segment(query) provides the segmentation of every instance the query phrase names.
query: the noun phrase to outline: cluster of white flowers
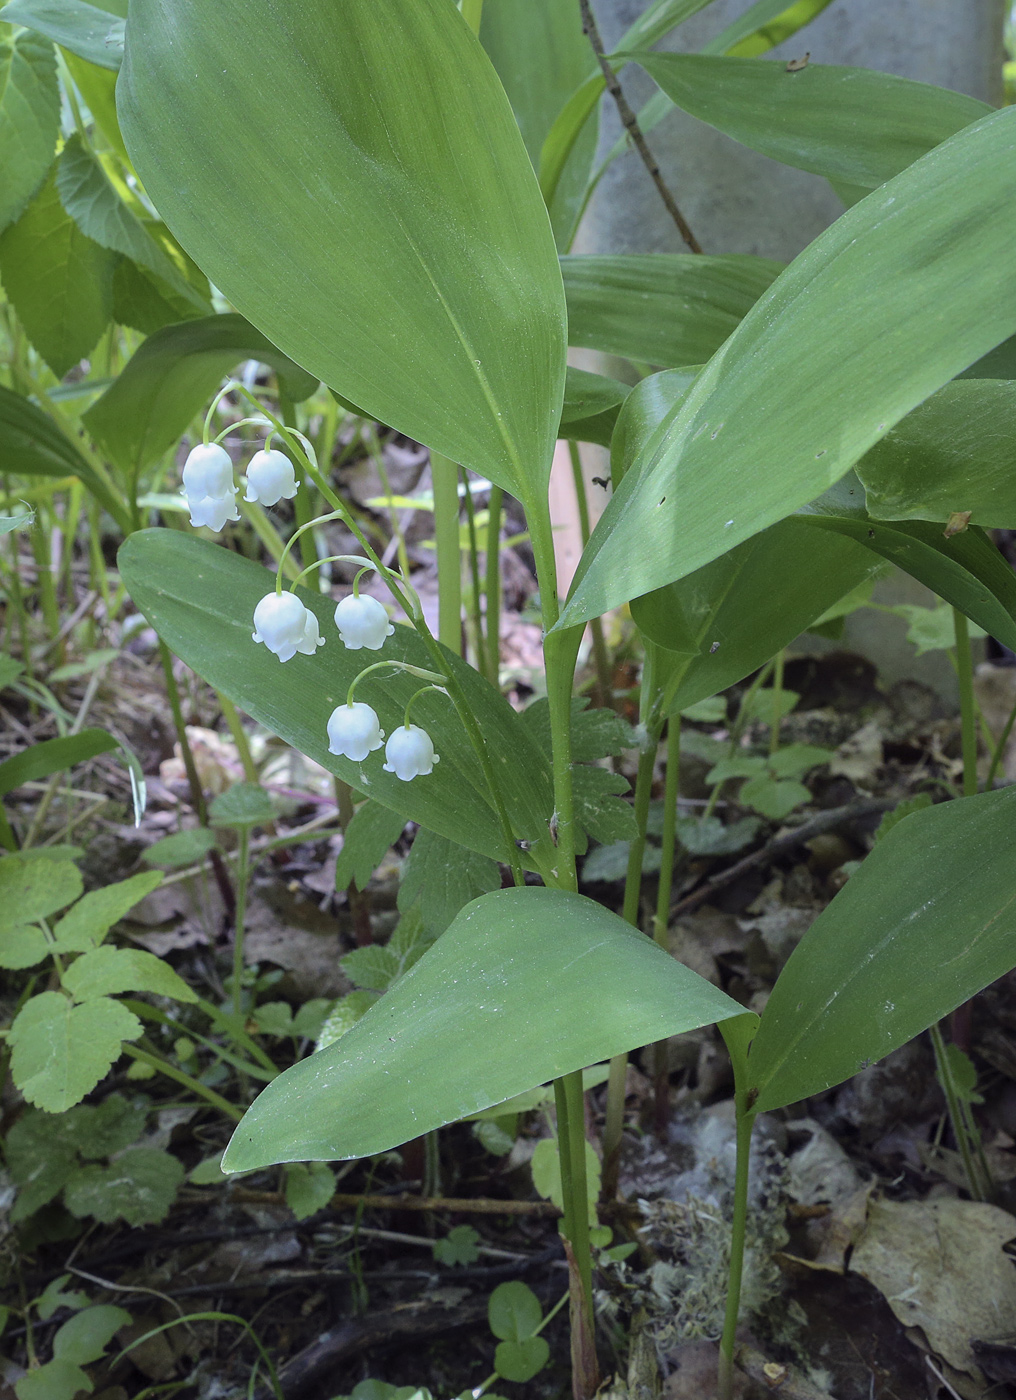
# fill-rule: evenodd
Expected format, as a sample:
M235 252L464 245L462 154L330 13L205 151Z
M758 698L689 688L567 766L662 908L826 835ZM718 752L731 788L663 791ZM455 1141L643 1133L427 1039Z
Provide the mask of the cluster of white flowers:
M220 531L226 522L240 519L236 504L237 488L234 484L232 461L223 447L216 443L203 443L191 449L183 470L183 490L190 512L191 524ZM254 454L247 466L245 501L270 506L295 496L298 487L292 462L282 451L262 448Z

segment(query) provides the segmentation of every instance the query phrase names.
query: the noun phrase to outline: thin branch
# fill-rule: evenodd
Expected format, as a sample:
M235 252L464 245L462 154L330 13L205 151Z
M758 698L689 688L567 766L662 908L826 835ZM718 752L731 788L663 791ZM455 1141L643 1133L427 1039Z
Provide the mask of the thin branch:
M547 1201L496 1200L481 1198L429 1198L406 1195L368 1195L337 1193L331 1198L330 1207L335 1210L360 1208L371 1210L441 1212L502 1215L558 1217L562 1214L557 1206ZM285 1199L281 1192L266 1192L237 1187L231 1197L238 1202L256 1204L283 1204Z
M606 86L616 106L622 123L655 185L662 201L688 247L697 255L704 251L680 211L674 198L664 180L659 167L649 148L634 111L626 99L617 77L606 56L590 0L580 0L583 29L591 44L603 75Z

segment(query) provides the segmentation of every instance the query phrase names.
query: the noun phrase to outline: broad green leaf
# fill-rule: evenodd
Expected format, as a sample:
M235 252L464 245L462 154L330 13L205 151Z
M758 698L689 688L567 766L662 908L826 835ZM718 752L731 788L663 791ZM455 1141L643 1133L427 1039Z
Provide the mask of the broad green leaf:
M568 627L688 574L814 498L838 479L903 416L1016 329L1016 269L1006 260L1016 196L1009 174L1016 140L1016 112L1006 108L955 135L847 212L804 251L773 284L681 398L615 493L582 556L571 600L558 626Z
M333 1171L323 1162L289 1164L285 1171L285 1197L287 1205L297 1220L307 1219L326 1207L335 1194L336 1180Z
M483 8L480 39L507 93L534 169L538 169L545 139L563 103L591 71L593 59L588 40L583 32L579 7L573 0L544 0L535 6L531 0L493 0ZM570 152L571 156L556 187L549 209L559 248L569 247L595 156L598 132L596 122L587 121Z
M351 680L364 668L363 653L347 651L340 643L332 620L333 604L316 593L300 591L302 602L317 614L326 645L313 658L298 655L285 664L251 640L254 605L274 587L274 575L231 552L175 531L155 530L136 533L122 546L119 558L122 575L134 601L176 654L245 712L355 788L440 835L501 861L508 855L478 760L448 698L427 694L414 707L414 720L434 735L440 761L429 776L407 783L384 771L380 753L359 764L327 753L326 722L334 706L344 702ZM502 783L515 837L551 846L547 824L554 809L548 763L509 704L471 668L445 652L480 726ZM374 706L387 733L403 719L405 705L420 683L406 674L383 672L358 686L357 697ZM431 653L413 630L400 626L386 642L382 657L432 669Z
M973 526L947 539L940 525L914 520L888 524L855 517L816 513L797 517L810 528L817 528L825 539L828 532L848 537L903 569L954 606L1007 647L1016 649L1016 576L984 532Z
M130 1325L132 1319L130 1314L121 1308L107 1304L86 1308L64 1323L57 1331L53 1340L53 1356L84 1366L98 1359L120 1328Z
M51 164L59 131L60 101L55 54L51 42L31 33L22 33L0 41L0 168L3 172L3 182L0 188L0 230L20 216L45 179Z
M954 610L948 603L941 603L931 607L899 603L888 610L907 621L907 640L915 647L917 656L936 650L950 650L956 646ZM988 634L975 623L968 622L968 633L971 640Z
M35 1369L26 1372L13 1386L19 1400L72 1400L83 1392L95 1388L86 1372L74 1363L66 1359L57 1358Z
M475 1263L480 1258L479 1247L481 1237L473 1227L466 1225L452 1227L446 1237L434 1241L433 1249L435 1261L450 1266Z
M96 1107L80 1105L58 1115L29 1108L12 1126L6 1140L7 1167L20 1192L11 1218L18 1220L25 1218L57 1195L77 1168L77 1157L101 1158L131 1145L144 1130L145 1107L128 1103L121 1094L113 1094ZM40 1317L49 1316L40 1306Z
M536 1334L543 1320L542 1308L538 1299L529 1287L518 1279L498 1284L492 1293L488 1302L488 1320L492 1333L500 1340L521 1341Z
M834 541L819 533L800 517L791 517L759 533L703 568L670 585L631 601L632 617L647 638L681 657L670 661L660 683L668 684L666 714L675 714L702 699L722 691L756 670L795 638L845 594L878 571L878 561L861 546L843 537Z
M111 946L102 946L91 950L78 957L63 974L62 985L79 1002L90 1002L98 998L129 991L145 991L190 1003L198 1001L197 996L174 970L164 961L151 953L137 949L118 949Z
M136 1227L161 1222L168 1214L185 1174L183 1166L175 1156L163 1150L149 1147L132 1147L120 1155L108 1166L91 1165L81 1168L67 1184L63 1199L69 1211L78 1218L91 1216L102 1223L111 1223L119 1218Z
M235 785L214 799L209 809L210 824L218 828L247 829L268 824L274 819L274 811L268 794L258 783L243 782Z
M559 1142L556 1138L547 1137L540 1140L537 1144L531 1160L533 1184L538 1194L550 1200L564 1211L564 1198L560 1166ZM591 1143L586 1140L585 1145L587 1205L590 1226L594 1228L598 1225L597 1202L600 1194L601 1172L601 1163Z
M1011 444L1016 433L1016 382L1009 379L960 379L945 386L897 424L857 465L857 473L865 487L868 511L872 518L889 521L914 519L946 522L954 512L970 512L974 524L991 529L1016 527L1016 475L1013 471Z
M396 954L385 946L369 945L355 949L340 960L340 967L356 988L383 993L397 977L400 971L400 961Z
M766 775L760 775L745 782L739 792L737 802L758 812L772 821L781 821L794 809L810 800L811 794L808 788L796 781L778 780Z
M176 869L201 862L217 843L214 833L203 827L193 827L160 839L142 853L142 859L146 864L161 865Z
M1009 970L1016 960L1016 787L916 811L892 829L808 930L776 982L748 1057L755 1110L772 1110L826 1090L888 1054Z
M417 833L402 872L397 903L401 910L408 910L418 900L424 926L430 934L441 935L465 905L478 896L500 888L501 877L498 865L490 859L427 831Z
M117 747L117 741L102 729L89 728L65 737L42 741L0 763L0 798L27 782L35 781L73 766Z
M0 280L32 344L59 379L90 353L112 317L112 280L115 256L85 236L62 207L53 174L14 224L0 233Z
M787 6L786 0L757 0L742 15L702 48L702 52L710 54L727 54L738 57L754 57L785 42L810 22L827 7L831 0L796 0Z
M143 223L121 198L108 178L98 157L75 134L65 144L57 164L56 184L63 207L86 235L101 246L122 255L155 275L178 296L191 303L199 312L207 314L211 308L207 298L201 296L184 277L167 253L151 236Z
M256 359L275 368L285 393L296 402L308 397L316 387L316 382L239 315L227 313L163 327L143 343L111 386L81 418L93 437L125 471L137 473L173 447L228 374L241 360Z
M43 961L50 953L51 945L42 929L30 924L20 924L0 931L0 966L12 970L19 970L34 966Z
M501 1378L516 1382L525 1382L531 1379L542 1369L549 1359L550 1353L549 1342L541 1335L527 1337L524 1341L502 1341L495 1349L495 1368Z
M40 1320L49 1321L62 1307L74 1310L86 1306L89 1302L87 1295L79 1290L67 1287L71 1277L70 1274L63 1274L50 1282L36 1301L35 1308Z
M115 99L116 72L83 59L69 50L64 48L63 56L75 85L89 110L100 133L125 166L129 168L129 160L117 122Z
M583 896L532 886L489 893L466 907L428 953L337 1042L286 1071L263 1091L236 1130L223 1159L224 1171L240 1171L280 1161L341 1159L375 1154L550 1080L633 1047L741 1013L741 1008L609 911Z
M16 530L29 528L35 519L35 513L30 511L14 515L6 515L0 516L0 536L11 533Z
M73 444L50 417L27 399L0 385L0 453L8 470L17 475L58 477L77 476L125 531L129 526L128 516L121 502L114 497L105 483L79 453Z
M630 387L614 379L580 370L569 366L567 372L565 395L559 431L561 437L578 441L595 442L609 447L620 408L630 391Z
M83 888L82 876L75 865L68 861L51 862L27 860L16 854L0 857L0 939L20 927L48 917L78 898Z
M114 70L119 68L123 56L125 21L104 9L91 5L85 0L12 0L0 12L0 20L24 26L46 36L68 50L96 65Z
M202 313L196 307L194 301L177 296L172 289L145 269L126 258L120 258L113 277L113 318L118 324L136 329L149 337L168 325L198 318Z
M781 272L783 264L743 254L713 257L677 254L578 255L561 258L569 318L568 343L666 367L700 364L714 354Z
M810 63L801 70L788 71L785 64L764 60L713 57L701 54L628 54L643 67L676 105L744 144L779 162L869 190L888 180L950 136L994 111L986 103L943 88L863 68L837 67Z
M359 806L343 836L343 843L336 862L336 890L346 890L352 880L360 890L365 889L373 873L405 828L401 815L374 801L369 801Z
M631 465L637 460L644 460L654 447L658 432L661 439L669 418L702 369L701 365L663 371L650 375L641 381L629 395L619 412L611 444L611 483L615 491Z
M118 88L118 109L126 145L149 194L175 236L227 298L285 352L366 412L528 499L542 495L549 471L564 381L565 309L550 222L508 100L481 46L449 0L351 0L324 8L314 0L248 0L242 43L238 43L233 15L208 0L135 0ZM262 86L266 72L285 101L265 105Z
M117 1002L104 997L77 1006L59 992L46 991L30 999L15 1018L8 1037L13 1049L11 1071L14 1082L28 1101L49 1112L57 1114L73 1106L92 1090L119 1056L123 1040L133 1040L142 1034L143 1026L136 1016Z
M100 944L111 927L122 918L141 900L161 884L163 876L158 871L136 875L126 880L85 894L53 928L56 952L87 952Z

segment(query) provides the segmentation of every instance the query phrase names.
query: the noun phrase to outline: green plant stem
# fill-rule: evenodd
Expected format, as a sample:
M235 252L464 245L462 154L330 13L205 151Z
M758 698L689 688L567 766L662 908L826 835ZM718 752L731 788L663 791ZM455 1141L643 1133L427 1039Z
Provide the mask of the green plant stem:
M463 467L461 471L466 508L470 583L469 612L473 636L472 641L476 664L476 668L485 679L489 679L487 672L487 651L484 643L478 542L475 515L475 506L468 473Z
M735 1094L736 1118L736 1162L727 1303L724 1326L720 1343L718 1400L733 1400L733 1359L740 1308L747 1220L750 1153L750 1145L755 1115L746 1109L743 1090Z
M461 563L459 527L458 471L455 464L442 455L432 452L430 461L434 502L434 521L439 593L439 620L438 633L441 643L457 655L462 653L461 619Z
M249 742L238 713L231 700L221 692L215 691L224 718L231 735L236 745L246 781L256 785L261 781L254 761Z
M590 621L594 667L596 675L596 704L605 707L614 707L613 685L602 620L599 616ZM569 439L568 444L578 511L581 541L584 549L591 534L588 498L579 449L577 442Z
M967 618L960 610L953 608L956 656L961 712L961 733L963 764L963 797L975 795L978 790L976 712L973 684L972 662Z
M591 1256L588 1220L588 1201L585 1146L582 1071L576 1071L555 1081L555 1102L557 1113L559 1149L564 1214L563 1223L564 1233L571 1244L582 1283L585 1307L592 1323Z
M482 16L483 0L461 0L461 10L463 17L474 33L478 35Z
M163 1074L179 1083L226 1115L237 1124L243 1116L242 1112L213 1090L161 1057L141 1047L124 1042L122 1046L122 1052L132 1058L147 1064Z
M676 846L676 825L679 790L680 755L680 715L674 715L668 719L665 786L661 851L661 862L654 927L654 941L665 951L669 951L668 929ZM669 1107L669 1081L667 1059L667 1040L656 1042L653 1048L654 1096L655 1124L658 1135L665 1130Z
M985 791L991 791L1000 766L1004 758L1006 747L1016 721L1016 703L1014 703L996 744L993 740L993 749L991 761L985 783Z
M939 1080L945 1094L948 1112L955 1140L962 1159L971 1197L976 1201L984 1201L989 1198L986 1183L982 1182L975 1161L967 1125L962 1113L962 1106L954 1080L945 1043L938 1024L933 1024L929 1030L935 1057Z
M785 650L781 649L774 660L773 669L772 702L769 743L769 752L770 756L777 753L780 746L781 702L782 698L785 656Z
M502 488L492 485L489 498L487 536L485 552L485 582L484 586L486 607L485 613L486 629L487 667L488 677L495 686L499 686L500 658L500 622L501 600L500 549L500 533L504 494Z
M233 983L232 993L233 1011L238 1018L243 1014L242 983L244 964L244 941L246 906L249 871L249 829L245 826L238 831L239 852L236 881L236 900L234 924Z
M202 827L208 825L207 805L186 730L179 690L173 670L171 653L165 642L159 637L159 650L165 677L168 698L176 732L196 814Z

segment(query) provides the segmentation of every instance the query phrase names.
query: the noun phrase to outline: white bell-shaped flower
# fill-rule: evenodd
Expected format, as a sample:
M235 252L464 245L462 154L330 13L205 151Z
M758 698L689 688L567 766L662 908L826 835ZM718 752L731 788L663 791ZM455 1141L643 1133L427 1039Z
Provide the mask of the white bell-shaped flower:
M247 491L244 499L249 502L258 502L264 506L273 506L283 499L290 499L295 496L299 484L296 480L293 464L283 452L273 449L257 451L249 461L246 472Z
M336 706L327 723L327 730L330 753L344 756L353 761L362 761L373 751L381 747L384 736L379 724L378 716L368 704L358 702Z
M320 635L317 617L291 592L277 594L273 592L262 599L255 608L253 641L263 643L284 662L290 659L298 652L312 656L318 647L325 644Z
M227 520L239 520L239 514L235 504L236 490L233 482L231 458L219 444L198 444L189 454L183 470L183 491L189 508L191 523L195 527L204 526L220 532Z
M403 725L394 730L385 747L386 762L383 766L386 772L393 773L402 781L411 781L414 777L429 775L440 758L435 754L433 743L427 732L415 725Z
M354 650L365 648L371 650L380 650L386 638L394 633L394 628L384 607L379 601L369 596L359 596L349 595L340 601L335 610L334 619L342 641L347 649Z

